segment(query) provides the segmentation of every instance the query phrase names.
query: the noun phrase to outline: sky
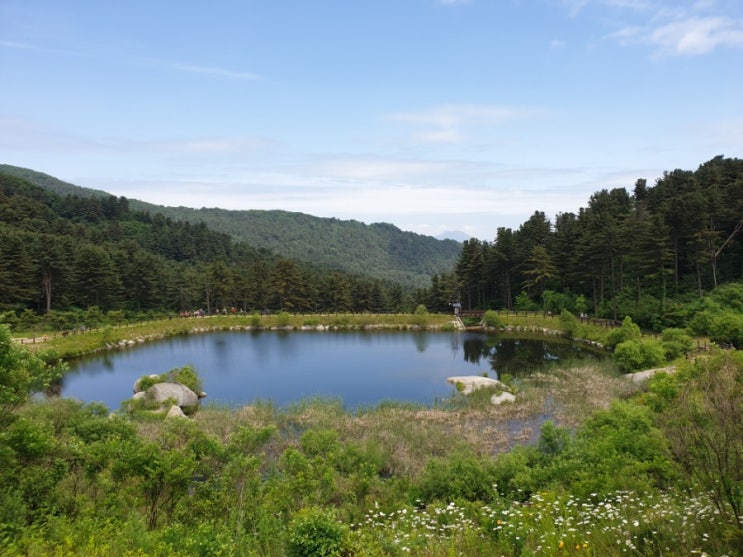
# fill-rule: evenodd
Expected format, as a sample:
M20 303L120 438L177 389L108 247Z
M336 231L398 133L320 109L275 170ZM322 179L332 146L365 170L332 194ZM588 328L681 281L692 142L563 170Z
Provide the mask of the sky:
M578 212L596 191L621 187L631 192L638 178L653 184L665 171L690 170L718 155L743 157L743 0L327 0L64 0L0 0L0 162L40 171L75 184L161 205L234 209L279 209L341 219L391 223L402 229L434 236L454 230L492 242L499 227L516 229L537 210L553 219L557 213Z

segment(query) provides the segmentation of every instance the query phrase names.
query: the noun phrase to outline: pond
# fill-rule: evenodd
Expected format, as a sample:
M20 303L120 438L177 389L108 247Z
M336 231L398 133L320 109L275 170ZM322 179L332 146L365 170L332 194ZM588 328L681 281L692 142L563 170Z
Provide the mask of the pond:
M446 382L448 376L486 374L494 379L505 373L515 376L559 360L602 357L594 351L557 339L541 340L500 337L473 332L319 332L234 331L181 336L139 345L78 360L70 364L70 372L63 380L60 394L86 402L101 401L111 410L118 409L122 401L131 397L134 380L145 374L159 374L191 364L201 377L208 396L203 403L237 406L268 400L281 407L312 397L340 398L347 409L374 406L383 401L406 401L429 405L454 393L454 386Z

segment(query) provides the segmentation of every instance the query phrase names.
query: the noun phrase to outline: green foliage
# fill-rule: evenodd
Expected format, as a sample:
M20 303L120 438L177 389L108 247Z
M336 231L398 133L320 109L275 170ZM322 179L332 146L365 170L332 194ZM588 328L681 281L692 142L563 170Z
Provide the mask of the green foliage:
M203 383L196 370L192 365L187 365L181 368L175 368L169 371L159 375L147 375L139 378L139 387L141 391L145 391L153 385L164 382L181 383L197 394L203 391Z
M566 293L558 292L551 290L546 290L542 293L543 309L545 311L557 315L566 310L571 306L571 297Z
M257 328L261 327L261 316L257 312L253 312L255 313L252 313L250 319L250 323L249 323L251 327Z
M663 330L661 334L661 341L665 354L666 360L671 361L683 356L693 348L693 339L687 334L685 330L678 328L669 328Z
M496 311L491 310L487 310L483 317L483 321L486 327L495 328L502 328L503 324Z
M654 339L630 339L619 343L615 348L613 355L613 359L621 370L625 372L629 372L652 368L663 364L666 360L666 351L664 344Z
M547 421L540 427L540 435L537 447L539 452L549 457L554 457L563 454L570 445L571 441L571 435L568 429L558 427L551 421Z
M412 319L414 325L419 326L424 326L429 322L430 315L425 305L419 304L416 308L413 314Z
M709 326L709 334L712 341L725 346L732 346L738 349L743 349L743 314L731 311L725 311L713 317Z
M13 343L7 325L0 325L0 431L12 420L13 414L27 399L31 392L42 390L50 385L52 381L58 377L63 370L64 366L51 367L47 365L39 355L32 353Z
M577 318L571 313L567 309L563 309L559 316L560 321L560 325L562 329L568 337L573 338L578 338L580 329L580 324Z
M436 501L445 502L460 500L477 501L491 501L495 494L493 488L495 477L492 464L488 459L479 459L471 455L463 454L454 454L445 459L436 459L429 461L421 478L417 483L416 495L419 500L425 503Z
M289 525L289 531L287 547L287 556L292 557L340 557L347 553L349 533L347 527L337 521L331 513L325 509L312 507L301 511L294 517Z
M699 358L677 378L654 382L651 391L664 403L654 405L661 413L661 421L673 453L687 474L711 493L718 508L727 521L738 528L738 537L743 526L743 421L743 356L738 351L707 358Z
M277 317L277 326L282 327L289 327L291 324L291 315L285 311L280 311Z
M526 291L521 291L516 297L514 301L514 308L519 311L533 311L539 309L537 304L532 301L530 297Z
M640 327L634 323L631 317L627 316L623 321L621 327L613 329L608 335L605 344L608 349L613 349L621 343L630 340L635 340L640 339L641 335Z

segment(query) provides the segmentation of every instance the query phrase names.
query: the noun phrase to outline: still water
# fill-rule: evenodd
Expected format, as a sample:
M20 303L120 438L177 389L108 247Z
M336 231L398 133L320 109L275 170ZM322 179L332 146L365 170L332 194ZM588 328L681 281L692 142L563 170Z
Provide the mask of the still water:
M429 405L454 393L454 387L446 382L446 377L460 375L480 375L486 372L494 379L505 373L515 376L558 360L601 357L595 353L572 344L555 340L530 340L490 336L473 332L249 332L241 331L182 336L140 345L72 362L62 385L62 395L87 402L100 401L113 410L131 396L134 381L143 374L158 374L191 364L199 374L209 396L202 402L234 406L269 400L282 407L309 397L329 397L341 399L347 408L370 407L387 400L408 401Z

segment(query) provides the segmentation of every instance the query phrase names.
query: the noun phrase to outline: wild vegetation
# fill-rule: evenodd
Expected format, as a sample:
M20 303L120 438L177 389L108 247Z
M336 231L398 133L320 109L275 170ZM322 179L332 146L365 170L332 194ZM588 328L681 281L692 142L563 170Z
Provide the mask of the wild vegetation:
M632 196L621 190L597 193L578 215L560 215L554 226L539 212L516 232L503 230L493 244L467 241L452 272L434 276L431 287L412 293L395 284L285 259L200 226L133 211L125 198L59 196L15 176L0 174L0 543L0 555L189 555L420 555L739 555L743 553L743 360L738 350L743 342L743 256L740 239L742 161L716 158L693 172L673 171L651 188L639 181ZM128 340L235 327L450 327L451 313L439 314L459 293L464 306L489 311L471 318L493 331L562 335L602 344L614 353L602 364L561 366L506 380L517 401L494 407L486 389L426 407L399 402L348 412L338 400L304 400L285 410L266 402L235 409L204 406L188 418L168 418L135 405L128 412L42 395L66 369L60 358L113 346ZM628 381L621 372L670 367L642 382ZM692 351L700 334L715 342L700 354ZM207 318L178 317L204 307ZM188 369L188 381L198 386L198 370Z
M678 360L676 374L659 374L643 386L620 377L611 364L558 367L510 381L518 400L505 406L491 406L488 391L456 396L433 407L388 403L350 413L336 400L302 401L283 411L266 402L237 409L203 407L192 418L166 419L145 410L110 415L107 407L61 399L27 401L34 377L50 378L64 370L51 368L37 355L11 341L7 326L0 329L0 365L4 413L0 433L0 555L562 555L685 554L736 555L743 546L741 517L743 434L738 426L743 408L743 360L737 351L710 352L693 360ZM552 421L538 420L547 411Z

